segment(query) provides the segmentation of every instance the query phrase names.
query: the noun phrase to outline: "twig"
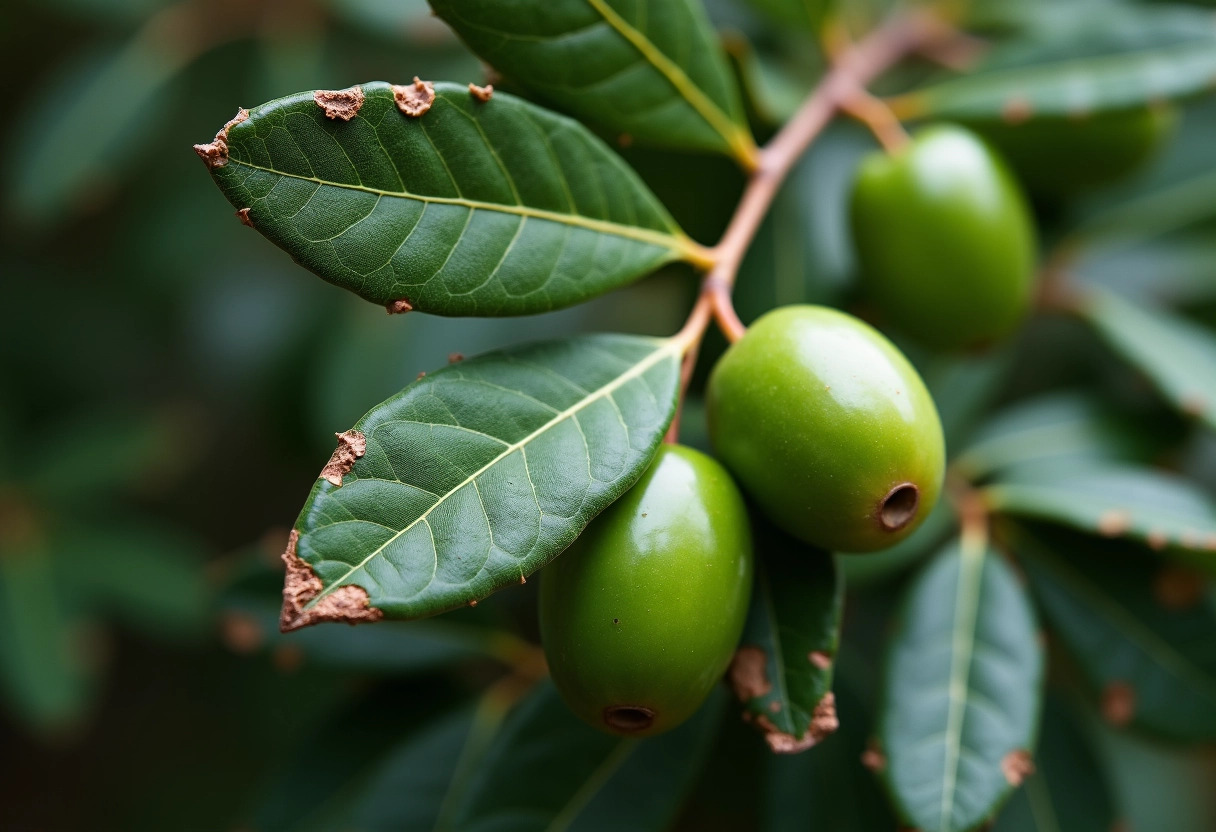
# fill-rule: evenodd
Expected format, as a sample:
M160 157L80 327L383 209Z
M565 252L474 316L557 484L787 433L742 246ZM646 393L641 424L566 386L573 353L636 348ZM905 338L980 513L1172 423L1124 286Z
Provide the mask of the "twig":
M731 302L731 292L744 256L783 182L818 134L825 128L835 114L880 74L908 54L953 37L955 31L928 12L916 11L894 15L857 43L840 49L833 66L791 119L760 152L758 164L719 243L710 251L713 261L703 279L700 296L681 332L676 337L684 342L685 353L681 376L680 407L710 315L731 342L737 341L746 331ZM672 443L678 434L679 410L666 439Z

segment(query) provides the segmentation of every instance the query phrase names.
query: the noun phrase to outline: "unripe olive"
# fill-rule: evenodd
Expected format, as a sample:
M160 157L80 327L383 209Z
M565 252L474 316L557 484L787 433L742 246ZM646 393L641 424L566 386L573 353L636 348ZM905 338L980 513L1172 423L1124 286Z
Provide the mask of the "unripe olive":
M1065 198L1089 188L1115 181L1127 175L1146 162L1173 132L1178 120L1176 108L1168 104L1094 114L1081 118L1059 116L1045 117L1035 116L1023 121L981 121L969 125L1001 152L1030 192L1049 198Z
M686 447L665 445L641 480L590 524L571 548L542 571L539 602L542 642L552 677L565 702L582 719L603 731L645 737L676 727L696 711L727 668L745 622L753 571L750 529L744 500L727 471L711 457Z
M1034 225L1026 200L1003 162L974 134L955 126L936 126L919 131L908 145L890 154L879 152L864 159L858 171L851 202L851 221L862 281L868 297L891 324L930 346L949 348L977 347L1009 334L1025 316L1032 300L1036 254Z
M761 508L779 526L796 537L826 549L850 552L872 551L890 546L909 534L929 513L940 494L944 463L944 440L937 410L920 377L901 352L873 328L845 313L819 306L787 306L763 315L729 348L712 371L706 393L710 435L715 451Z

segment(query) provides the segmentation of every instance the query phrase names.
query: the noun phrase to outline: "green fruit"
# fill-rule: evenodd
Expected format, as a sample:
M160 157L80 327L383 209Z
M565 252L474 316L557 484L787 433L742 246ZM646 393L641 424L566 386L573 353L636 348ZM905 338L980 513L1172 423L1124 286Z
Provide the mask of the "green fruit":
M928 345L946 349L980 346L1011 333L1027 313L1033 295L1036 249L1033 220L1019 187L1000 159L975 135L956 126L937 126L920 131L907 146L890 155L880 152L863 159L854 187L851 206L852 229L865 291L887 321Z
M1064 198L1093 187L1120 179L1144 164L1171 135L1178 121L1176 108L1168 105L1100 113L1080 119L1065 117L1036 117L1016 122L993 120L973 123L972 127L1001 152L1029 190L1038 195L1051 198Z
M724 354L710 375L707 397L710 437L717 454L769 517L789 534L826 549L850 552L872 551L890 546L909 534L929 514L940 494L944 464L944 442L937 410L920 377L899 350L873 328L842 312L818 306L787 306L764 315Z
M745 503L728 472L712 458L687 447L664 445L646 473L632 489L594 520L570 549L542 572L539 604L542 641L553 680L570 709L592 726L614 733L641 736L658 734L677 726L695 712L724 673L740 637L746 615L752 579L752 545Z

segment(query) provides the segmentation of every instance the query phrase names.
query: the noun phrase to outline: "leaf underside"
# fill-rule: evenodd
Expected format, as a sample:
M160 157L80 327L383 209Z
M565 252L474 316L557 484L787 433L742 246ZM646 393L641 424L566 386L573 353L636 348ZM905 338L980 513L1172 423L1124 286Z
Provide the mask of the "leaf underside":
M436 84L434 101L422 116L408 116L398 109L392 85L380 82L362 85L363 100L350 120L328 117L311 92L281 98L250 111L248 118L227 128L226 162L212 167L212 175L225 196L257 230L321 278L381 305L405 301L410 308L442 315L502 316L540 313L575 304L632 281L666 263L690 257L695 248L640 179L616 155L578 123L499 92L485 102L457 84Z
M326 598L340 586L356 585L367 592L369 605L388 617L418 619L479 600L499 588L518 583L567 547L594 516L624 492L648 466L675 411L680 346L674 341L623 335L592 335L507 349L454 364L418 380L365 415L354 428L366 438L366 450L337 486L322 477L314 486L298 520L297 553L324 586L301 610L293 627L319 620L346 620L341 613L326 612Z
M983 544L951 545L912 583L888 657L880 711L880 742L886 757L885 779L897 806L910 824L926 832L960 832L976 828L991 816L1024 772L1020 764L1033 749L1040 706L1043 660L1030 602L1009 567Z
M642 142L678 148L721 152L733 155L748 166L754 163L755 150L734 81L699 0L431 0L436 13L457 31L473 51L507 76L584 119Z

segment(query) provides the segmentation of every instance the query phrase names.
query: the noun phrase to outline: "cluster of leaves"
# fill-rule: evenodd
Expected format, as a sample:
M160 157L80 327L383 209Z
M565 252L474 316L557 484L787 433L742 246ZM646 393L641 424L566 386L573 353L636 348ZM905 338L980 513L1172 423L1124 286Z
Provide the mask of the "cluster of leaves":
M346 672L413 676L406 692L385 681L320 718L252 813L256 828L463 829L515 817L530 828L890 828L895 822L871 795L880 783L901 821L926 830L976 829L1000 809L996 829L1109 829L1116 817L1170 817L1170 828L1202 828L1213 815L1194 794L1161 806L1170 776L1177 796L1199 769L1127 739L1144 733L1190 749L1216 735L1216 602L1209 587L1216 521L1212 498L1216 380L1213 106L1196 100L1159 163L1135 180L1069 204L1041 206L1040 221L1080 299L1072 319L1037 318L1013 347L980 358L910 353L930 385L946 423L953 472L993 512L992 538L960 537L947 504L908 542L881 555L819 557L765 529L764 565L743 643L763 648L773 688L742 706L754 715L777 713L776 730L801 737L823 692L835 689L842 729L803 755L777 758L740 727L740 707L718 696L677 733L644 742L603 737L575 722L540 675L526 625L527 587L485 597L542 567L644 469L675 408L680 343L643 336L587 336L496 350L428 374L354 423L368 445L339 482L318 479L299 518L297 552L323 585L296 613L300 624L327 617L326 598L355 585L388 617L419 617L482 601L434 620L350 628L323 625L280 637L264 564L251 558L222 599L229 645ZM755 1L756 13L712 3L714 22L730 28L730 64L699 2L560 1L547 4L434 1L435 10L506 79L487 103L459 84L437 84L431 110L416 118L398 112L391 85L365 84L359 120L328 119L310 92L256 108L226 135L227 164L212 169L222 189L255 227L323 278L374 302L445 315L546 313L706 256L697 243L721 226L687 208L689 190L729 205L761 135L780 122L825 69L810 53L821 18L801 2ZM1206 14L1192 8L1083 0L1072 2L975 2L973 27L999 44L965 74L943 78L912 64L888 77L909 118L1000 119L1012 94L1038 113L1111 110L1199 93L1208 81L1214 36ZM746 320L780 302L854 303L843 209L851 162L872 146L858 129L833 125L794 172L744 263L735 302ZM153 24L100 62L96 85L130 91L119 111L95 112L105 95L66 94L28 155L10 195L26 212L53 214L90 179L110 172L114 148L187 67L220 39L186 50L152 49ZM316 344L299 372L331 379L322 391L290 383L291 409L313 412L305 433L345 424L407 375L378 366L389 351L435 357L536 332L531 322L492 321L450 330L421 315L377 321L352 308L335 323L322 314L334 290L299 289L313 306L286 306L318 324L295 337ZM199 591L161 584L140 602L125 576L162 568L171 546L116 543L114 552L155 552L155 563L46 577L48 557L2 557L4 630L64 641L63 625L11 621L46 586L65 594L74 580L92 594L76 608L128 611ZM328 10L377 31L436 33L424 4L334 0ZM58 647L3 639L0 660L42 674ZM478 81L476 66L450 39L426 76ZM12 483L56 479L43 456L10 466ZM35 484L5 491L4 517L27 514ZM81 121L99 124L88 154L64 154ZM704 445L694 384L682 438ZM104 553L105 516L85 529L94 569ZM641 330L669 325L635 304ZM878 10L854 2L848 17L873 22ZM575 311L554 319L563 330L581 328ZM806 664L808 652L832 656L828 668ZM250 262L279 266L246 242ZM87 499L112 488L109 472Z

